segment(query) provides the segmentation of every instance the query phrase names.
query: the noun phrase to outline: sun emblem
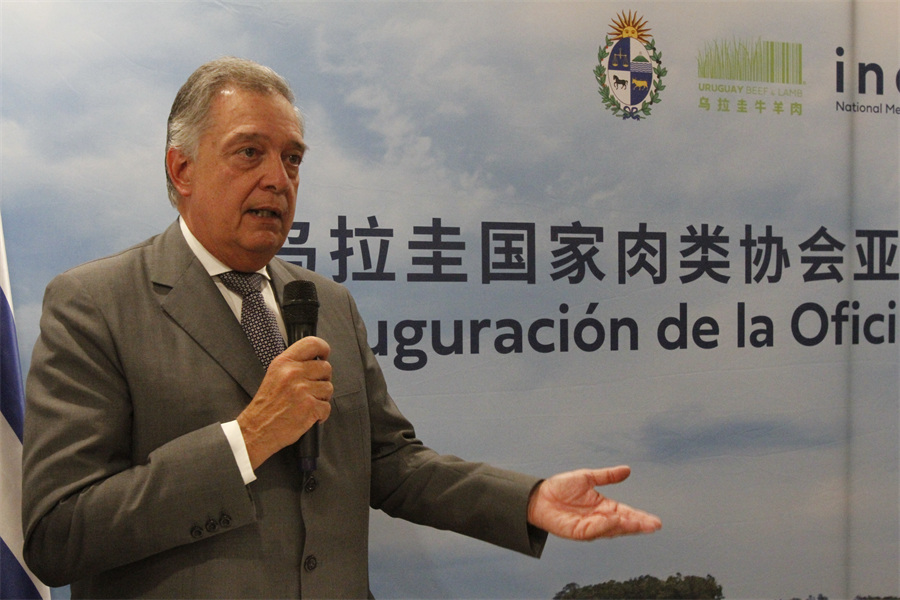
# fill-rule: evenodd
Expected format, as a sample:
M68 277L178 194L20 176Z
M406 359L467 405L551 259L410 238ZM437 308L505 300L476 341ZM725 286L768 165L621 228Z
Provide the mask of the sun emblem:
M646 23L643 18L636 15L632 16L631 10L628 15L620 14L614 19L610 25L613 29L608 35L612 36L611 40L616 41L627 37L634 38L645 45L649 43L650 39L647 34L651 31L645 27Z
M600 47L598 54L599 63L594 71L595 77L600 86L599 91L604 104L616 116L638 120L650 116L652 104L660 102L659 94L665 87L661 82L667 71L661 64L661 52L657 51L651 31L643 17L630 12L617 14L610 24L612 30L606 36L605 45Z

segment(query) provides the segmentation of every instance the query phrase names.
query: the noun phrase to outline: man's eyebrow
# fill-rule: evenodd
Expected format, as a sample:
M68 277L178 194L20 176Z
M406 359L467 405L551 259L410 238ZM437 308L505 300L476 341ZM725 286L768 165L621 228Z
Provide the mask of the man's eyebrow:
M253 133L239 132L234 134L230 142L232 144L238 144L248 142L268 141L270 137L259 133ZM303 142L292 139L289 143L293 148L304 154L309 147Z
M299 142L295 140L292 140L291 143L292 146L301 153L305 153L307 151L308 147L305 143Z

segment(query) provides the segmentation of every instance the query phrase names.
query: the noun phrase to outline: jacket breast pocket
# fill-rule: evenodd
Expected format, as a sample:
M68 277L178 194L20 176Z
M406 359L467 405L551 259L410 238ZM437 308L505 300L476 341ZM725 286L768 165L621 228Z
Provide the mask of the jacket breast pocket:
M361 384L337 387L332 398L332 410L330 416L320 427L320 443L322 454L337 463L355 462L357 466L361 462L367 465L371 460L371 437L369 423L368 401L365 387Z

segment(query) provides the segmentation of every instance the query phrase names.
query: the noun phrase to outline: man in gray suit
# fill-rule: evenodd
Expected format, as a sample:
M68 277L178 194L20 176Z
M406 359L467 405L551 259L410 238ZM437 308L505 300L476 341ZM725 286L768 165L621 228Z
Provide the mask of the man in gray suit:
M418 523L458 532L538 557L548 532L576 540L656 531L659 519L603 497L593 487L619 482L629 475L628 467L568 472L543 480L435 453L423 445L390 397L353 300L345 288L325 278L274 258L292 225L300 164L305 150L302 122L287 83L271 70L246 60L220 59L199 68L179 91L170 115L166 159L170 196L181 217L165 232L119 254L83 265L58 276L47 288L39 336L27 382L23 496L26 562L43 581L53 586L71 584L73 597L359 598L369 596L367 552L369 506ZM315 283L321 305L317 334L292 344L265 367L240 325L244 299L225 284L230 271L261 274L263 297L283 337L285 328L278 307L286 283L301 278ZM295 442L316 423L321 423L321 453L316 471L301 473Z

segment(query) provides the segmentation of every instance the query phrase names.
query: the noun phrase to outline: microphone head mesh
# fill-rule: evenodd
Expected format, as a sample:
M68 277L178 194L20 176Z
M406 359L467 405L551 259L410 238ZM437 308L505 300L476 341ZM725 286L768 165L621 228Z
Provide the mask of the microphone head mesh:
M286 323L316 323L319 305L315 283L304 280L296 280L285 284L282 307L282 312Z
M294 280L286 284L284 290L284 301L285 303L297 300L318 302L316 286L313 282L305 280Z

